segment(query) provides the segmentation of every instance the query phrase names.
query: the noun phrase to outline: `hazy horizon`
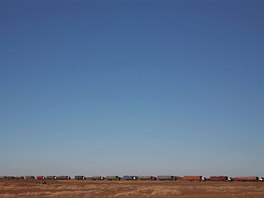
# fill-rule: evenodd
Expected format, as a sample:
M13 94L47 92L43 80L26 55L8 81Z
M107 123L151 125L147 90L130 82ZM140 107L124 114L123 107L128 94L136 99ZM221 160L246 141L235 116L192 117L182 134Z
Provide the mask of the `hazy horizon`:
M120 1L48 0L1 0L1 14L1 138L1 164L0 175L130 175L226 175L231 176L250 175L263 176L264 96L264 1L252 0L215 1L203 0L198 1L166 0Z

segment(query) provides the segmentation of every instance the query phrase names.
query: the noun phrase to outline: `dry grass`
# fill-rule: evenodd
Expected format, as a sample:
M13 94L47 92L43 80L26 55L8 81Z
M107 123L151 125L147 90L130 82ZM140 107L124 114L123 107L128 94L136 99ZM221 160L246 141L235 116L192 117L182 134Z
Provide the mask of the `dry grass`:
M47 181L47 184L38 184L33 181L10 181L0 180L0 198L26 198L30 197L35 198L72 198L70 197L79 198L91 198L98 197L115 198L128 197L132 198L149 197L158 198L173 197L192 198L205 197L225 198L229 197L234 198L247 198L249 197L260 198L264 197L264 183L256 183L252 182L246 183L233 182L229 183L223 182L185 182L177 181L171 182L149 181L121 181L123 182L110 181Z

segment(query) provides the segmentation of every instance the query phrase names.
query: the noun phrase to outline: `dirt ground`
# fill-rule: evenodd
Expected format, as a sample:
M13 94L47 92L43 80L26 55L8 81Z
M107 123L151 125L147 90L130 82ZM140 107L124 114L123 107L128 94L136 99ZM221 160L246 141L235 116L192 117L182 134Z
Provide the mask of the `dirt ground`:
M191 198L199 198L197 197L205 198L209 197L220 198L264 198L264 183L258 182L196 182L172 181L86 181L77 181L73 180L67 181L46 181L46 184L40 184L35 181L28 181L24 180L12 181L0 180L0 198L30 198L38 197L49 198L72 198L70 197L79 198L90 198L100 197L115 198L134 197L138 198L143 197L164 198L168 197Z

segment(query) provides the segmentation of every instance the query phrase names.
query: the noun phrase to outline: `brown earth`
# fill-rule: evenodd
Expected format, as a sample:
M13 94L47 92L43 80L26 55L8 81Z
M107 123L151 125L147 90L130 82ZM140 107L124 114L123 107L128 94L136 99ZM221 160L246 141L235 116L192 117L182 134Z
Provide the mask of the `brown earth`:
M264 198L264 183L258 182L195 182L173 181L86 181L77 181L73 180L67 181L46 181L46 184L40 184L35 181L28 181L24 180L18 181L14 181L0 180L0 198L44 198L90 198L100 197L115 198L134 197L139 198L143 197L164 198L168 197L191 198L212 198Z

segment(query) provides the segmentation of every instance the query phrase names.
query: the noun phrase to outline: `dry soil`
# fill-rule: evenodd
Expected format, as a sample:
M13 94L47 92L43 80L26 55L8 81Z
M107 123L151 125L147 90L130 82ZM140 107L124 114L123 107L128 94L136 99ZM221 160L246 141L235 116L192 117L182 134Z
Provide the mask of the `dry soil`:
M195 182L173 181L86 181L77 181L73 180L67 181L46 181L46 184L38 183L35 181L28 181L24 180L18 181L12 181L0 180L0 198L32 198L36 197L45 198L91 198L100 197L115 198L134 197L139 198L143 197L164 198L168 197L191 198L213 198L264 198L264 183L258 182Z

